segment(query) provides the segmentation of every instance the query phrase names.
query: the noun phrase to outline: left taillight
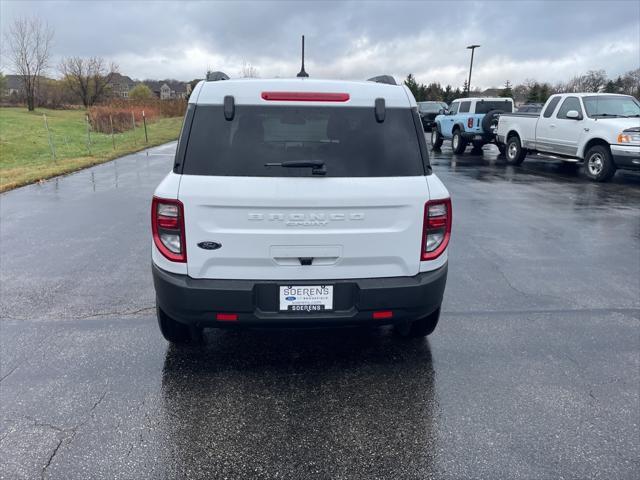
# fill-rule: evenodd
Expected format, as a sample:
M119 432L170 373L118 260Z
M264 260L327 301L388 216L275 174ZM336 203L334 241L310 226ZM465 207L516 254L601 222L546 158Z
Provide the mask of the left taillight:
M437 258L444 252L448 245L451 233L452 219L452 213L451 198L436 200L430 201L425 204L421 256L421 261L433 260Z
M183 204L178 200L153 197L151 215L153 239L155 245L162 255L172 262L187 262L184 221L184 211Z

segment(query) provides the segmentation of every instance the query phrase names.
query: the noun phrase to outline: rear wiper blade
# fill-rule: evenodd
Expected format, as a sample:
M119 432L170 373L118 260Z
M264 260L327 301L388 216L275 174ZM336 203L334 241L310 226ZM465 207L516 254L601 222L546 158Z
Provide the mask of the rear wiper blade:
M290 168L312 168L312 174L317 175L325 175L326 173L325 162L322 160L302 160L300 161L294 161L276 162L266 163L265 166L270 167L276 166Z

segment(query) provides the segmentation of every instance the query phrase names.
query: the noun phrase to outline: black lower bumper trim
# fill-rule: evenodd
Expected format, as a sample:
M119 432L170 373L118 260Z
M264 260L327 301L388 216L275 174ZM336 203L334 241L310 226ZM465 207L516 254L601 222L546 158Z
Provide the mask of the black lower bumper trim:
M634 158L633 156L616 154L612 155L616 167L623 169L640 170L640 155Z
M435 271L421 273L412 277L373 278L365 279L290 281L193 279L187 276L164 271L153 264L152 270L158 305L166 314L180 322L206 327L226 327L236 325L265 326L312 326L362 324L388 324L423 317L439 308L443 297L447 274L447 264ZM279 312L279 285L334 285L334 309L329 312ZM216 313L233 313L238 315L238 321L216 321ZM373 319L373 311L392 310L393 318Z
M484 143L491 143L495 141L495 135L487 133L479 133L463 132L462 137L468 142L480 141Z

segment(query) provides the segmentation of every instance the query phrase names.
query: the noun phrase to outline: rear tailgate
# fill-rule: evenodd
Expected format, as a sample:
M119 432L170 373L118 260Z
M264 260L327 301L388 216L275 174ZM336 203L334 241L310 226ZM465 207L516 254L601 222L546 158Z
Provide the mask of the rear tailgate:
M196 278L236 279L336 279L411 276L419 272L424 205L429 195L425 177L366 178L274 178L222 177L183 175L179 196L184 205L189 277ZM197 246L202 242L217 242L221 248L210 250Z

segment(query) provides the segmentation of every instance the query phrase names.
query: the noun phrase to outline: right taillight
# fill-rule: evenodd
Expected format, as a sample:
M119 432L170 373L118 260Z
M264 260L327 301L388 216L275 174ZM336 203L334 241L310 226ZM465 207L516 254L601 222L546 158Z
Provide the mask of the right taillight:
M186 251L183 204L178 200L153 197L152 206L152 228L154 244L163 256L169 260L175 262L186 262L187 258Z
M422 240L421 260L426 261L435 259L441 255L447 247L450 239L452 222L452 217L451 198L436 200L430 201L425 204Z

